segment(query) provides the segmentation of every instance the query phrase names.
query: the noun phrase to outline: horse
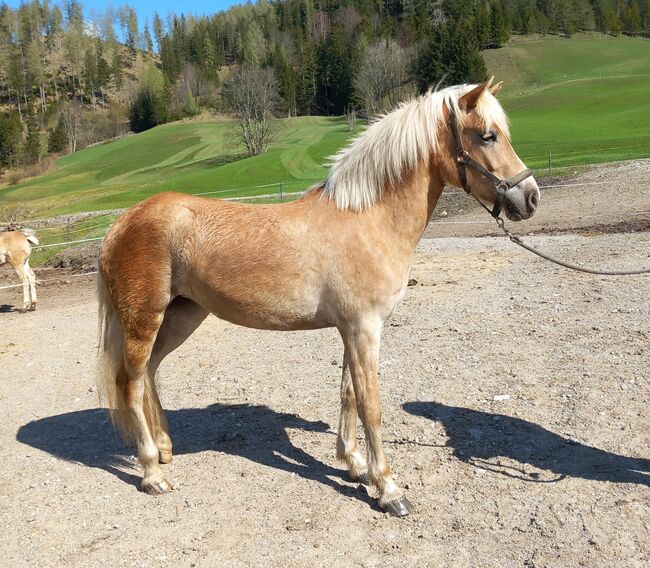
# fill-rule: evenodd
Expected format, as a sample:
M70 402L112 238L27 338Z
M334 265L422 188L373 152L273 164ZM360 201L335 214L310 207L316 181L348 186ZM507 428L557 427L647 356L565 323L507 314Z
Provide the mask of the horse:
M379 506L397 517L407 515L414 509L391 475L382 445L378 363L381 328L404 296L415 251L445 185L465 186L486 207L498 201L509 220L529 219L539 203L539 189L531 173L511 177L525 167L511 145L507 118L495 95L501 85L489 81L479 85L461 85L427 93L404 103L372 124L348 146L333 156L327 181L312 187L300 200L282 204L244 204L173 193L160 193L126 210L109 230L101 251L98 276L100 380L115 426L135 445L144 471L140 489L154 495L172 490L160 464L172 461L172 443L155 384L156 372L163 358L182 344L210 313L233 324L267 330L309 330L335 326L343 339L344 350L336 456L346 464L350 479L377 487ZM365 431L366 457L358 450L356 438L357 414ZM488 172L487 178L472 162Z
M34 273L29 264L29 260L32 250L32 245L38 245L39 241L31 229L20 229L0 233L0 266L4 265L7 261L12 266L21 280L23 287L23 311L36 310L37 298L35 283L36 281Z

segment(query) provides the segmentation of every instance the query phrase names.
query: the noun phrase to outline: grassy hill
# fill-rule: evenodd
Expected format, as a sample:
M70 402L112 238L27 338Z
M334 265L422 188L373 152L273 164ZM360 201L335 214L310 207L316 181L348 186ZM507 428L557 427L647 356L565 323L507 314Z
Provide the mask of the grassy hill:
M0 187L0 201L3 205L20 204L33 210L39 216L122 207L128 206L158 192L172 190L194 193L213 192L216 197L232 197L244 195L258 195L278 191L278 187L268 187L283 182L285 191L299 191L326 177L327 168L323 166L327 157L343 145L349 136L344 118L300 117L277 121L277 134L267 154L253 158L243 157L233 143L235 136L234 125L228 121L174 123L158 127L143 133L89 148L57 160L55 171L13 186Z
M483 52L489 71L505 83L500 98L511 120L514 145L523 160L540 174L547 173L548 154L550 149L554 168L628 159L650 156L650 40L637 38L577 35L570 39L554 36L535 39L519 38L504 48Z
M325 159L343 145L351 137L342 118L302 117L278 121L277 137L266 155L244 159L233 146L234 126L227 122L193 122L169 124L146 132L84 150L58 160L55 171L13 186L0 186L0 204L28 206L36 216L124 207L160 191L173 190L195 193L212 192L215 198L276 193L279 186L269 187L282 181L284 192L299 191L326 177ZM650 40L577 36L569 40L557 37L518 40L507 47L485 53L489 71L506 82L501 99L510 116L515 147L524 161L544 175L550 148L555 168L650 156Z
M504 81L503 96L533 92L560 83L582 79L623 78L638 75L650 75L650 40L639 38L606 36L601 34L595 35L576 34L570 40L556 35L531 38L523 37L514 38L505 48L484 51L483 55L490 73Z

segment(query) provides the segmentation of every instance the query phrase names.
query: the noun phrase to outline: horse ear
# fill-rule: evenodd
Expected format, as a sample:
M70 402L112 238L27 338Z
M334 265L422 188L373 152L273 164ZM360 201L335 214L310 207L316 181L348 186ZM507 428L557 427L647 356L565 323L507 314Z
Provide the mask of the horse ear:
M490 88L490 93L494 96L496 96L501 89L503 85L503 81L500 81L500 82Z
M459 100L459 108L467 112L470 112L475 109L483 93L491 87L494 78L493 76L484 83L479 85L462 96Z

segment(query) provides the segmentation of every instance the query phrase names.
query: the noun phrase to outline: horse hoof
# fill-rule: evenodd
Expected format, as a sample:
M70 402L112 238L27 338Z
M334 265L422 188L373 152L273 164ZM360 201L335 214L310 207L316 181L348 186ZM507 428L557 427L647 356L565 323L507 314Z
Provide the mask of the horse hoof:
M405 496L403 496L387 503L383 507L385 511L389 513L393 516L400 517L404 517L408 515L413 512L413 507L409 501Z
M158 495L170 492L172 489L172 485L163 478L155 480L148 480L144 479L141 484L141 490L146 493L150 495Z
M165 464L171 463L173 459L173 456L171 451L159 451L159 459L160 463Z

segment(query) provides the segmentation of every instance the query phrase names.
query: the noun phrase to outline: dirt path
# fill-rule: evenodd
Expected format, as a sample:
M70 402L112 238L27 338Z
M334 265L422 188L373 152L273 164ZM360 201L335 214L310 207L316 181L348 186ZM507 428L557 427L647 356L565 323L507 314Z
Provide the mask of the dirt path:
M211 317L160 369L160 384L175 444L175 461L165 468L177 490L157 499L137 492L140 471L132 454L113 433L94 387L96 307L91 276L39 288L41 301L37 312L23 314L7 310L21 299L18 290L0 290L0 498L3 562L6 566L333 566L646 567L650 562L650 437L648 368L650 361L650 281L644 277L617 279L579 275L545 264L499 237L425 239L419 247L412 275L417 281L385 330L380 369L386 449L394 471L417 509L413 516L399 520L381 514L364 488L350 482L333 456L342 347L335 331L276 333L237 328ZM624 268L650 262L650 232L623 234L530 236L531 243L581 262ZM618 218L616 193L630 174L628 170L597 194L610 200L606 218ZM576 206L564 193L543 200L541 212ZM650 208L646 185L628 205L637 211ZM453 226L433 224L429 234ZM452 220L472 220L472 214L451 216Z

